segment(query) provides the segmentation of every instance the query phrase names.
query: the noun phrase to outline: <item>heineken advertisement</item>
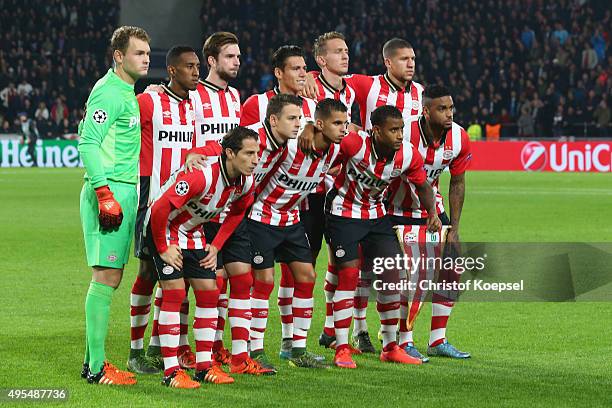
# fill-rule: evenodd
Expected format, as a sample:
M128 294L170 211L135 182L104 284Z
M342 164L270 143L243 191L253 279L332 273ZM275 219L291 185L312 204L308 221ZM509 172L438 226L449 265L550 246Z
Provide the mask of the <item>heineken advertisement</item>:
M35 153L37 167L83 167L77 148L78 140L38 140L36 144ZM34 163L28 152L28 146L18 140L0 140L0 167L32 167Z

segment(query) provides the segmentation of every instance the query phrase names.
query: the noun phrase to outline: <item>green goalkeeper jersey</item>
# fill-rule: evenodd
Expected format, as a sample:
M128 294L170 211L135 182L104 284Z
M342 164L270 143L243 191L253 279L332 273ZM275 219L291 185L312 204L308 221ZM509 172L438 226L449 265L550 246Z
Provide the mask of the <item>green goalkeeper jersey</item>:
M134 93L134 86L127 83L114 73L113 69L109 69L106 75L97 81L87 101L85 114L79 125L78 132L80 136L78 147L80 156L86 170L85 179L89 181L94 189L108 184L107 180L136 184L138 177L138 167L141 139L141 132L138 103Z

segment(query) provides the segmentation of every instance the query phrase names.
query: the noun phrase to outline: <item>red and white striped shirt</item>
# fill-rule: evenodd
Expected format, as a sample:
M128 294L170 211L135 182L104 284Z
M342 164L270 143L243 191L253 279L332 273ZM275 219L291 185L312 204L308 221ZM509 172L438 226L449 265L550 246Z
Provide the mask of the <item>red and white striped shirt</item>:
M260 123L255 124L248 127L258 133L259 137L259 144L260 148L259 153L259 161L253 173L256 186L265 181L267 176L269 175L283 155L283 153L286 149L287 144L274 137L268 120Z
M343 138L341 145L341 154L342 170L336 177L333 189L328 192L326 199L326 212L340 217L362 219L376 219L385 216L386 210L383 201L385 190L392 180L398 178L405 173L409 180L419 185L425 182L426 176L423 166L423 161L417 150L409 143L403 143L401 148L390 158L380 157L376 149L374 137L370 133L361 131L357 133L352 132Z
M264 183L258 185L256 198L249 215L250 219L270 225L279 226L288 226L296 224L300 221L299 204L311 193L316 189L338 156L340 148L340 144L331 144L326 151L306 155L299 149L297 140L293 139L288 141L279 162L269 174Z
M241 116L241 108L239 92L234 88L229 86L224 89L217 86L206 80L201 80L198 84L196 90L190 92L190 97L194 100L196 116L196 136L195 145L199 147L211 141L219 142L227 132L236 127L240 124Z
M150 177L147 191L140 190L140 194L146 196L147 203L151 202L159 193L161 187L171 175L183 165L188 151L193 147L195 119L193 100L189 98L184 99L177 95L166 86L162 86L164 92L145 92L137 96L140 110L141 134L141 145L139 171L141 177Z
M219 156L211 158L209 166L190 172L176 172L163 186L161 195L157 198L149 209L146 220L150 220L154 241L159 252L164 253L168 245L174 244L184 249L204 249L206 244L202 224L210 221L227 208L230 208L227 219L222 228L226 227L223 232L219 231L213 243L220 250L225 240L229 237L244 215L247 209L252 203L254 188L254 181L253 176L240 176L233 181L229 179L223 158Z
M354 89L357 103L359 104L362 127L366 130L370 130L372 126L370 119L371 113L378 107L384 105L389 105L394 106L401 111L405 122L410 122L416 119L421 115L422 109L422 95L424 88L421 84L411 81L407 87L403 88L393 83L393 82L386 73L382 75L371 76L356 74L345 77L346 82Z
M240 122L240 126L248 126L262 122L266 119L266 112L269 101L272 97L280 93L279 87L274 88L261 94L252 95L245 101ZM313 119L317 102L308 98L301 98L303 102L302 107L302 112L301 127L303 128L307 119Z
M452 176L463 174L466 170L471 158L469 138L464 129L459 125L453 122L452 127L437 145L428 145L421 126L421 122L417 120L407 124L404 129L404 141L409 142L416 147L424 161L424 169L427 175L427 181L431 184L435 194L437 214L444 213L443 198L439 191L439 176L448 167ZM389 202L389 213L393 215L415 218L428 218L427 210L421 205L414 185L409 182L406 177L402 177L393 181L389 188L390 193Z
M318 102L324 99L328 98L337 100L343 103L347 108L348 119L350 123L352 106L355 100L355 92L349 84L342 78L342 89L335 89L320 72L316 74L315 81L319 91Z

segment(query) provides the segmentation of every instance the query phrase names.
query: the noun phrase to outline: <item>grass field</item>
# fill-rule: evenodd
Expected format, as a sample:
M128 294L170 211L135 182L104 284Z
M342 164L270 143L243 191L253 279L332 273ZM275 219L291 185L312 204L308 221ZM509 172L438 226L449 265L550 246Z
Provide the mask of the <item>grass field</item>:
M435 359L421 367L381 364L376 356L356 357L358 370L331 369L321 373L289 368L275 359L281 369L276 377L239 378L233 386L207 386L195 391L168 389L159 385L159 376L140 376L137 386L130 388L91 386L79 377L84 347L84 299L90 276L85 260L77 206L83 169L0 169L0 231L2 312L0 316L0 387L68 388L71 397L63 406L134 406L159 407L208 405L213 407L314 406L328 407L471 406L528 407L543 406L612 406L612 303L459 303L453 312L448 331L451 342L473 354L471 361ZM462 239L470 241L577 242L612 242L612 224L609 217L612 206L612 178L608 174L470 173L462 223ZM129 293L138 262L131 260L113 302L107 353L109 360L123 367L129 350ZM309 347L331 359L333 353L319 349L316 339L322 328L324 305L322 287L325 253L319 258L315 313ZM273 294L266 342L270 354L275 357L280 339L280 324ZM429 308L425 307L416 327L416 343L425 349L429 326ZM372 333L378 328L376 309L370 305L369 322Z

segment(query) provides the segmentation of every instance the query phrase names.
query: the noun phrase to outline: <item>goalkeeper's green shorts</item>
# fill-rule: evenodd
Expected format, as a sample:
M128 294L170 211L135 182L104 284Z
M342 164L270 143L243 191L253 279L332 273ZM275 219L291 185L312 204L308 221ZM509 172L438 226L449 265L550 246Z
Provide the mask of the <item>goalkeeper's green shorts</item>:
M83 186L80 197L80 214L84 237L85 247L88 265L112 268L123 268L128 261L132 239L134 232L138 198L136 185L109 181L109 187L122 208L123 219L118 231L101 231L99 223L99 208L96 193L87 180Z

